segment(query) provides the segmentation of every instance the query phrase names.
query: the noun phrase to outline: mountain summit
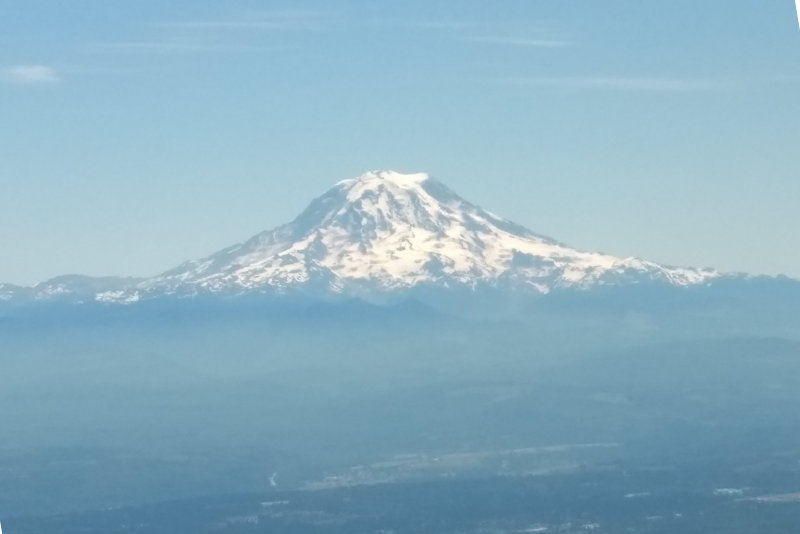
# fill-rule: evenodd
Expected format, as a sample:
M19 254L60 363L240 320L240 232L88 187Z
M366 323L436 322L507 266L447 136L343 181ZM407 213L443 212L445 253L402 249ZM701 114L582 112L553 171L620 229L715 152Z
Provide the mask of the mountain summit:
M199 260L189 261L158 276L146 279L102 279L102 284L80 277L60 277L30 288L0 285L0 299L9 300L21 295L38 300L63 299L123 303L168 296L187 297L200 294L303 293L319 296L339 295L377 300L412 289L463 290L472 291L485 288L528 294L543 294L562 289L587 290L598 287L653 283L671 286L690 286L703 284L721 276L716 270L670 267L635 258L617 258L609 255L576 250L547 237L541 236L468 202L440 182L424 174L404 174L392 171L371 171L353 179L344 180L316 199L293 221Z

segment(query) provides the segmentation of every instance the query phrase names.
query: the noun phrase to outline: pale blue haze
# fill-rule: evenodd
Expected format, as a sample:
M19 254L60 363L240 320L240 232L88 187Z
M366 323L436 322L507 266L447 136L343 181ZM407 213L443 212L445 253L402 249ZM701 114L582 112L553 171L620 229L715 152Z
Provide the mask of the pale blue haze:
M324 1L108 1L6 0L0 10L0 281L26 284L64 273L153 275L189 258L202 256L293 218L310 200L338 181L377 168L430 172L465 197L497 213L577 247L663 262L800 277L800 174L800 36L792 0L684 0Z

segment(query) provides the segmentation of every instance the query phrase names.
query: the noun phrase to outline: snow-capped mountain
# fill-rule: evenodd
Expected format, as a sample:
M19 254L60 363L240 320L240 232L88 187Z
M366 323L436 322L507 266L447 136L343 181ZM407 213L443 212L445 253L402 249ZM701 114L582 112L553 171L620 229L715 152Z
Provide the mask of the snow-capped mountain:
M577 288L656 281L678 286L701 284L720 275L716 271L667 267L635 258L621 258L576 250L501 218L459 197L450 188L424 174L405 174L389 171L375 171L341 182L315 200L293 221L202 259L190 261L130 288L99 293L98 300L129 301L153 295L173 294L186 295L208 292L284 291L288 289L366 297L399 291L421 285L472 288L485 285L545 294L557 288Z
M403 174L391 171L375 171L340 182L313 202L292 222L201 259L189 261L158 276L142 280L106 278L60 277L31 288L0 286L0 298L11 299L22 293L41 299L69 296L82 300L124 303L165 296L185 297L202 294L280 293L294 291L324 296L338 295L376 299L420 287L472 290L487 287L541 295L560 289L580 289L648 283L682 286L702 285L722 275L715 270L669 267L636 258L619 258L604 254L576 250L499 217L459 197L444 184L424 174Z
M81 302L97 300L98 296L110 291L123 291L134 287L143 279L116 277L95 277L80 275L62 275L30 287L26 287L8 284L0 284L0 302L17 300L50 301L64 300L72 302L77 301Z

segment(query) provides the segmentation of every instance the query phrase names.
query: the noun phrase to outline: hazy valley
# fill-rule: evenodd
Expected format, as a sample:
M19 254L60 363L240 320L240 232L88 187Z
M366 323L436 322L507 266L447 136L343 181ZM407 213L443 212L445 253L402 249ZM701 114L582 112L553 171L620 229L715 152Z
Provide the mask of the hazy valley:
M459 516L446 532L660 532L713 530L777 532L797 516L791 495L800 490L800 452L795 443L800 397L794 382L800 368L800 283L791 279L727 274L576 251L485 212L422 175L371 174L336 185L291 224L148 280L65 277L30 288L7 288L0 321L3 368L0 410L4 430L0 453L0 518L15 532L176 532L300 532L435 532L445 517Z

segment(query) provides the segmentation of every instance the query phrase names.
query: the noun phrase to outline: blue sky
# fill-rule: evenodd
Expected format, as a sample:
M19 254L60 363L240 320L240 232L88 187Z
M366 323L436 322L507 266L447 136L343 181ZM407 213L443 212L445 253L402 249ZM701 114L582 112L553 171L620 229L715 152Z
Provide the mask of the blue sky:
M292 219L309 201L337 181L375 168L430 172L465 197L512 220L577 247L669 263L800 277L800 149L800 34L792 0L432 0L220 1L4 0L0 10L0 281L29 284L62 273L151 275Z

